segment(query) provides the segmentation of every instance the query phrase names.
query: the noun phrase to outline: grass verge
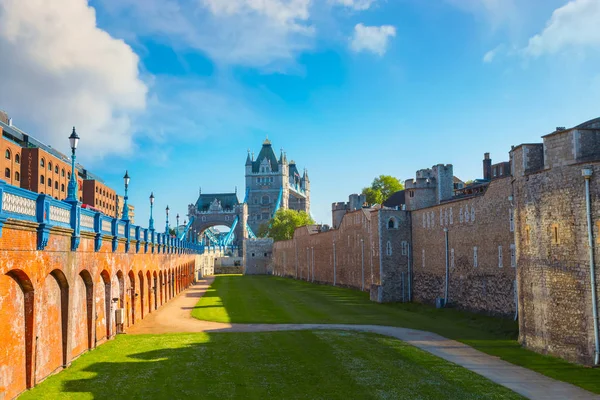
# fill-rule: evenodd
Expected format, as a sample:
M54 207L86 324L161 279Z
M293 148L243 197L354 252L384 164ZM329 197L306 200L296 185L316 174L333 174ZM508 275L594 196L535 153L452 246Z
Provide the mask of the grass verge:
M155 399L189 398L208 399L427 399L519 399L519 395L468 370L445 361L397 340L368 333L330 331L295 332L144 335L123 335L76 360L70 368L49 378L34 389L22 395L21 399L91 398L98 399L132 398Z
M223 276L217 278L207 292L200 300L192 312L193 316L199 319L220 322L245 323L324 323L369 324L396 326L435 332L445 337L463 342L481 351L556 379L573 384L595 393L600 393L600 370L569 363L558 358L542 355L522 348L517 341L518 329L517 323L511 320L480 315L452 309L440 309L418 304L378 304L370 301L367 293L354 290L323 285L317 285L285 278L261 276Z

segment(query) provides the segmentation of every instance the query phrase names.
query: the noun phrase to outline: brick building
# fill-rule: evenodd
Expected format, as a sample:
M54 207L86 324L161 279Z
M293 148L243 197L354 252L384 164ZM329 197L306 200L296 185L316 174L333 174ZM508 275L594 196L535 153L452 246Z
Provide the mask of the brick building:
M71 159L53 148L40 142L16 127L4 112L0 112L0 128L1 138L0 143L4 155L1 159L0 171L4 171L2 179L7 183L39 193L47 194L59 200L65 199L68 191L68 185L71 175ZM119 200L115 191L105 184L103 180L89 171L79 164L76 163L78 192L77 196L80 201L110 216L122 216L122 196L120 210L117 204ZM134 206L130 205L130 217L134 218Z

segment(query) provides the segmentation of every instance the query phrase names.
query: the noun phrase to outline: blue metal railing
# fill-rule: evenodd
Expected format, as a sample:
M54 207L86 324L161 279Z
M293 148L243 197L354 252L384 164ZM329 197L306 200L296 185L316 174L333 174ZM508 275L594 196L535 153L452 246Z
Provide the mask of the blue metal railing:
M94 237L95 251L100 251L104 241L111 242L113 251L117 250L119 241L125 243L125 249L128 253L131 244L135 244L135 252L140 252L143 245L143 252L147 252L151 245L151 252L176 253L194 253L203 254L204 246L199 243L190 242L145 228L131 224L129 221L125 221L108 216L100 212L82 208L80 202L59 201L50 196L29 191L9 184L0 179L0 236L4 226L8 220L17 220L37 223L37 250L44 250L47 245L52 227L71 229L71 250L76 251L79 246L82 231L88 236Z

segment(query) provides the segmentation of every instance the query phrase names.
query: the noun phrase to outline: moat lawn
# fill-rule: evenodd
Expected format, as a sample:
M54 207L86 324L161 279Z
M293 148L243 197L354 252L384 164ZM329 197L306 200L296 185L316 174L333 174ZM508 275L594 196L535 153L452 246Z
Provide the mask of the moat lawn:
M101 399L341 399L516 399L521 396L468 370L445 361L395 339L367 333L332 331L294 332L139 335L122 335L77 359L70 368L49 378L34 389L22 395L20 399L90 398Z
M378 304L370 301L368 293L347 289L315 284L284 278L261 276L219 276L191 313L198 319L221 322L244 323L322 323L369 324L397 326L434 332L448 338L460 341L486 353L497 356L509 362L531 369L555 379L571 383L593 392L600 393L600 369L593 369L571 364L557 358L546 356L521 348L517 341L518 329L517 323L512 320L483 316L451 309L438 309L417 304Z

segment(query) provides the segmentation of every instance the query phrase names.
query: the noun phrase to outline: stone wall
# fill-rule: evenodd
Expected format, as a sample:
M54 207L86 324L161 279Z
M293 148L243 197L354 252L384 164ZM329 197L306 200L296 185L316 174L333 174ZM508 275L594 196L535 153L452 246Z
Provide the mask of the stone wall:
M523 145L513 149L511 155L514 167L515 214L518 269L520 342L530 349L586 364L592 364L594 353L594 342L585 187L582 169L589 168L594 172L590 180L594 251L597 265L600 255L598 247L600 206L600 152L596 152L594 161L588 152L577 151L578 143L582 138L576 130L555 133L544 138L545 169L531 174L520 161L525 157ZM596 280L600 283L600 275L596 268Z
M244 240L243 245L244 262L243 273L250 275L254 275L258 274L263 275L269 275L273 273L272 261L273 245L273 240L269 238L264 239L248 239Z
M114 253L110 240L104 240L100 251L95 251L93 234L82 233L81 242L76 252L70 251L72 231L53 227L45 251L37 251L37 224L8 219L4 224L0 241L0 340L2 344L0 354L0 397L10 399L45 379L49 375L69 365L73 359L111 338L119 331L127 331L128 327L144 318L193 282L196 255L170 253L136 253L134 246L126 253L124 242L120 241ZM124 308L124 322L118 326L115 321L116 309Z
M274 273L280 276L285 276L303 280L353 288L365 291L376 290L374 300L382 302L408 300L408 293L402 292L404 286L408 291L408 257L396 258L395 254L401 255L401 242L408 242L410 235L410 219L407 211L363 209L345 214L338 229L319 233L310 227L297 228L292 240L275 242L273 255ZM393 227L387 226L391 219Z

